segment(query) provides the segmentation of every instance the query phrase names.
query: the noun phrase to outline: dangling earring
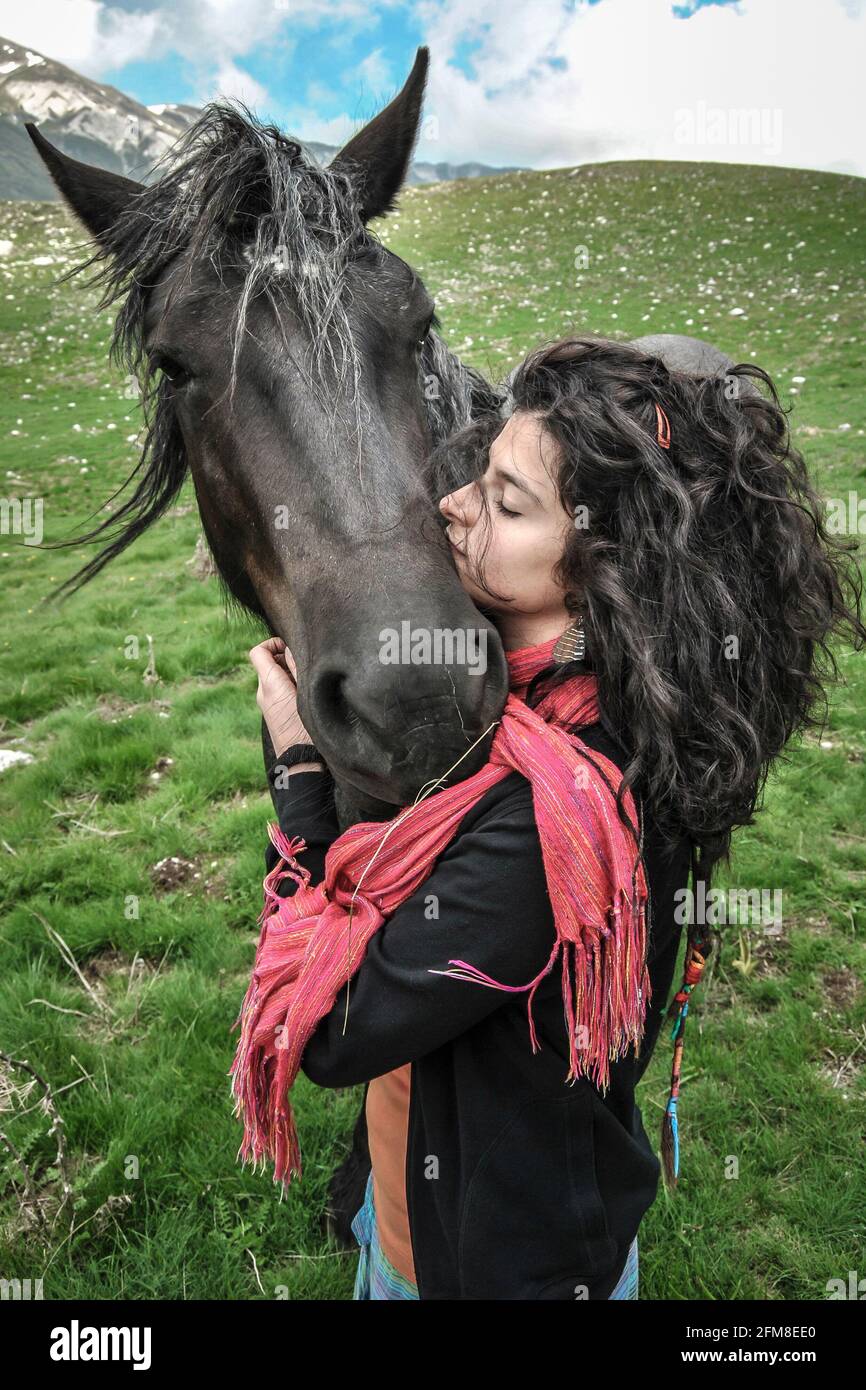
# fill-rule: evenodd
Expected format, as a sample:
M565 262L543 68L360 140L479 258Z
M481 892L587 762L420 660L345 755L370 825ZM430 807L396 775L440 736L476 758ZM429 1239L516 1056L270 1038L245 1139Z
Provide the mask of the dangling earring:
M583 661L585 656L585 640L584 621L582 615L565 630L558 640L553 650L552 658L555 663L574 661Z

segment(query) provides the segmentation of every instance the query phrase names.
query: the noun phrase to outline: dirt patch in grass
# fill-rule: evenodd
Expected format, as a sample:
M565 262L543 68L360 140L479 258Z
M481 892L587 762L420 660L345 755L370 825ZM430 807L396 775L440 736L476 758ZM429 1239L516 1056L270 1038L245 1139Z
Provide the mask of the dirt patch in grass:
M109 948L92 957L81 966L82 974L92 983L100 983L112 977L128 973L130 965L129 960L122 952Z
M781 933L775 934L759 935L753 939L751 954L752 969L750 978L759 979L781 979L787 974L787 959L790 943L786 938L783 927Z
M794 915L786 919L786 926L788 933L795 928L804 930L814 935L825 935L830 933L834 930L833 925L828 915L819 913Z
M107 723L117 723L134 715L143 709L167 715L171 709L171 702L163 699L150 699L137 702L126 701L115 695L104 695L99 697L97 705L86 717L96 717Z
M810 729L804 732L802 736L803 745L821 749L826 752L840 751L845 753L846 758L849 762L860 763L864 762L864 751L860 744L848 738L835 731L818 731Z
M159 895L179 892L188 898L200 891L207 896L228 898L227 884L224 873L220 871L219 860L205 861L201 856L191 859L176 855L166 857L154 864L150 871L155 893Z
M111 981L120 978L128 980L130 987L139 980L159 974L160 963L147 960L136 952L132 960L123 952L110 947L106 949L92 956L80 966L81 972L93 989L98 992L100 986L107 987Z
M737 979L748 980L779 979L787 975L787 957L790 945L787 934L787 923L766 928L731 925L721 928L721 947L716 947L717 964L724 963L730 991L726 1001L730 1005L737 994Z
M843 1011L851 1007L861 996L863 992L863 984L853 970L844 967L827 971L822 975L822 985L826 995L836 1009Z
M833 1047L827 1046L822 1049L822 1061L819 1067L820 1076L832 1087L841 1092L843 1099L847 1100L852 1098L852 1091L855 1086L859 1088L859 1082L866 1059L866 1024L861 1024L858 1030L846 1029L839 1044Z
M140 986L147 986L162 970L165 961L151 962L137 953L130 959L127 954L113 948L106 948L83 961L79 968L86 993L95 1009L87 1012L85 1022L102 1036L111 1037L129 1025L119 1020L111 1001L117 1002L118 990L126 980L125 994L141 997L138 992Z

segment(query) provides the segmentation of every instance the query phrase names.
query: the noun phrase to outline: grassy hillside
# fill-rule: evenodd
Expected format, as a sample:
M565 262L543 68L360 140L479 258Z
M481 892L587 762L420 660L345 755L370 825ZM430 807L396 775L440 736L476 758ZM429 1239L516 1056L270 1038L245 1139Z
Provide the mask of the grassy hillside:
M251 966L270 804L263 778L254 678L245 655L257 632L223 616L215 583L198 581L190 564L199 527L189 484L172 512L63 609L40 607L41 596L95 552L40 550L2 534L0 744L34 756L1 775L0 1049L31 1064L51 1086L62 1121L73 1196L60 1213L56 1143L37 1104L42 1088L24 1071L0 1072L0 1124L17 1153L0 1152L0 1274L45 1278L44 1297L169 1298L351 1297L355 1257L326 1247L318 1227L327 1179L357 1111L360 1091L320 1092L301 1077L297 1093L305 1175L281 1205L269 1177L240 1170L226 1074L235 1048L229 1033ZM640 1230L643 1298L825 1298L827 1280L863 1270L865 1201L862 1150L866 896L865 657L840 654L848 685L836 693L826 734L797 747L773 780L759 824L738 836L730 882L784 892L782 935L735 929L692 1014L681 1112L684 1146L681 1188L673 1200L662 1193ZM707 336L734 357L766 366L791 404L794 434L826 496L866 495L862 347L864 182L830 175L735 166L637 163L479 179L408 190L382 238L423 273L452 345L472 363L497 376L538 341L581 328L624 338L661 330ZM79 234L57 204L3 204L0 237L14 243L0 262L3 496L44 498L46 541L72 536L102 509L137 461L138 407L105 361L110 322L79 284L54 287ZM654 1142L668 1085L670 1049L664 1032L639 1097Z

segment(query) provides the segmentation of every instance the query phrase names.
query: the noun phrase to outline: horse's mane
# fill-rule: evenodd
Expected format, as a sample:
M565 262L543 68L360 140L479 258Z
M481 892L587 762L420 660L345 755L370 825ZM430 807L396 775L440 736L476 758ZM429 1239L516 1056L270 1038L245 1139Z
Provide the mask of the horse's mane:
M100 527L61 545L84 543L123 523L104 549L47 598L74 591L90 580L166 510L181 488L187 472L186 452L168 386L149 364L145 347L145 314L149 292L175 256L188 251L190 263L206 256L220 275L230 267L242 276L232 328L232 368L227 389L232 400L249 302L263 292L277 311L281 286L289 283L311 347L305 372L311 392L326 392L332 419L345 399L353 411L352 424L359 444L366 414L360 382L361 361L347 310L346 275L351 261L385 255L381 242L360 220L356 185L346 169L320 166L299 141L258 120L243 102L212 101L152 171L153 178L131 200L94 253L61 277L61 282L82 272L93 271L86 283L100 288L99 311L120 302L110 345L110 360L125 371L142 399L146 433L140 459L118 492L140 474L134 494ZM479 373L461 363L432 329L419 358L422 385L435 378L435 390L422 390L434 445L481 411L498 410L504 395Z

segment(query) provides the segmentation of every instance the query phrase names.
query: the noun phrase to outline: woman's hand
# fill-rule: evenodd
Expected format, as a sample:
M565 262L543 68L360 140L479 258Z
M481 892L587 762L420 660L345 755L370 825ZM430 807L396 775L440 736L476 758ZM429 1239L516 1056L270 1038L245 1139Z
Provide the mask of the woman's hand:
M278 756L294 744L313 742L302 723L297 710L297 667L291 652L280 637L271 637L250 649L248 656L258 675L257 703L267 726L274 749Z

